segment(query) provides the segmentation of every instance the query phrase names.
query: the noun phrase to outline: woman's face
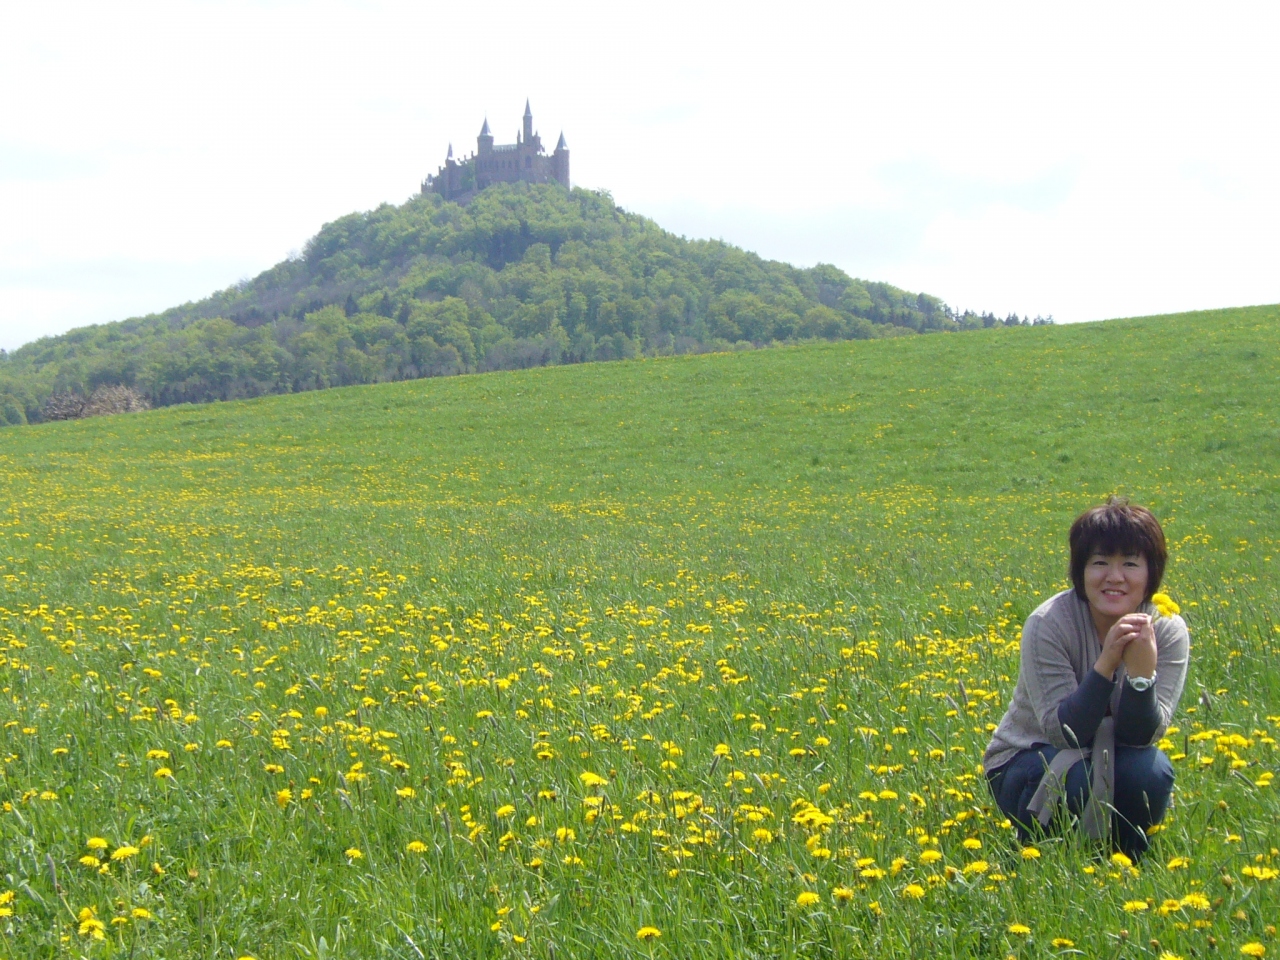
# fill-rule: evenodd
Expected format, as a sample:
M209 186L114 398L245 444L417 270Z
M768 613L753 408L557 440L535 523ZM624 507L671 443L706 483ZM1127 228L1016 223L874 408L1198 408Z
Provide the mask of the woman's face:
M1084 583L1087 600L1097 613L1109 619L1115 619L1136 612L1145 598L1148 579L1148 567L1145 555L1116 553L1110 555L1095 553L1087 561L1084 571Z

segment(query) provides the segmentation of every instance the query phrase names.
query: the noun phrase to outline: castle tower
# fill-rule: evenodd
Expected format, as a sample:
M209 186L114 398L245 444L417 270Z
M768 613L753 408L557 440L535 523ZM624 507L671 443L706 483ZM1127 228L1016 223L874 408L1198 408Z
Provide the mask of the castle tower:
M567 189L570 189L569 149L562 131L552 156L552 177Z
M533 134L533 120L529 101L526 99L526 107L523 118L523 142L528 143L532 140Z
M492 134L486 117L481 131L477 138L478 154L481 156L485 156L491 153L494 145L494 139Z

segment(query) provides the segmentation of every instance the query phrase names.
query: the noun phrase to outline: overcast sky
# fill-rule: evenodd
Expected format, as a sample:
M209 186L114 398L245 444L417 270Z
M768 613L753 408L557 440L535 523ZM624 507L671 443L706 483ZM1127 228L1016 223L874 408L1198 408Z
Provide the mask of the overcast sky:
M449 144L466 154L487 115L499 143L513 141L527 96L546 146L565 132L575 185L609 190L620 204L689 237L716 237L795 264L834 263L851 274L937 295L956 308L1053 315L1060 322L1280 301L1280 3L1081 3L664 3L207 2L4 4L0 20L0 347L11 349L38 336L154 311L206 295L265 269L303 246L322 224L349 212L406 200L441 163Z

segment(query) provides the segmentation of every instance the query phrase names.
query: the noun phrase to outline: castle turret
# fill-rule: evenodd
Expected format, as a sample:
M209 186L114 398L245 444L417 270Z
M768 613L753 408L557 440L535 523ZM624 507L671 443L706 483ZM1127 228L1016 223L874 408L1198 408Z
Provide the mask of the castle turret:
M570 185L569 149L562 131L552 156L552 176L568 190Z
M477 138L478 152L479 156L485 156L491 153L494 145L494 139L492 134L486 117L481 130Z
M526 143L530 142L533 136L533 121L530 104L527 98L526 107L523 118L523 141Z

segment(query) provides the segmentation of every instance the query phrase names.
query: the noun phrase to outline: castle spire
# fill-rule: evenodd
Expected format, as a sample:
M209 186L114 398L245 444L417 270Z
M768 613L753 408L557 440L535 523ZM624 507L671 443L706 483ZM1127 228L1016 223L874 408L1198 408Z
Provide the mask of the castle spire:
M533 122L530 104L527 98L526 106L523 118L523 139L525 143L531 142L533 135Z
M567 150L567 144L563 132L561 132L559 138L558 142L555 149L558 151Z
M491 133L487 119L486 115L482 128L480 132L480 136L487 136L491 135Z
M452 144L450 143L448 147L447 159L453 159L453 153Z

